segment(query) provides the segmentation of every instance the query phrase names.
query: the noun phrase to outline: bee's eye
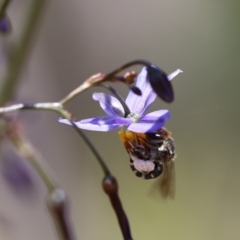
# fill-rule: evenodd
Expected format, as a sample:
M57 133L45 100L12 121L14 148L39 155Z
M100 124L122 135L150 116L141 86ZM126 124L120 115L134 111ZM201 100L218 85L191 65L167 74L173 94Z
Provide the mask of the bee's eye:
M157 143L160 142L164 140L163 136L157 133L150 132L146 134L148 135L148 136L151 140L152 141Z

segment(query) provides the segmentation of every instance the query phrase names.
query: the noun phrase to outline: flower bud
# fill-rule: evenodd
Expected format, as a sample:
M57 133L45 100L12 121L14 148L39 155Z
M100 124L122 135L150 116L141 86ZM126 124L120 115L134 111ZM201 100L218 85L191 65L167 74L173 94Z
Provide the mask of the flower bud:
M161 70L155 66L153 65L147 67L147 72L148 72L147 76L148 80L149 81L152 88L158 96L159 97L164 101L167 102L172 102L174 98L173 88L172 87L171 83L168 79L166 74Z

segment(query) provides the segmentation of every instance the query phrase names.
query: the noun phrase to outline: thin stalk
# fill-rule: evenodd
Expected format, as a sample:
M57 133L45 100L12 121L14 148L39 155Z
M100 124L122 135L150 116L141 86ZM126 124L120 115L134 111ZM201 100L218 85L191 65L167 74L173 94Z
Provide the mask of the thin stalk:
M22 155L25 159L29 160L28 161L32 166L38 174L44 183L50 194L56 187L53 180L52 180L47 172L42 166L40 158L37 153L36 151L29 142L26 141L26 139L23 139L22 136L16 133L12 133L14 134L9 134L9 137L18 151L20 155Z
M116 75L120 72L134 65L138 65L149 66L152 64L150 62L143 60L135 60L124 65L117 69L106 75L100 73L92 76L88 79L82 84L71 92L59 102L63 105L64 105L71 100L77 96L84 91L91 87L99 85L105 82L110 81L115 78Z
M56 188L49 196L48 203L48 207L53 217L53 219L55 223L58 234L61 240L75 240L76 238L75 234L70 217L69 205L69 201L67 196L64 190L60 188Z
M82 84L71 92L59 102L63 105L64 105L70 101L81 93L85 91L91 87L94 86L94 81L95 83L101 81L103 79L105 75L101 74L97 74L92 76L88 79Z
M4 17L6 10L10 2L10 0L4 0L1 6L0 11L0 18L1 20L3 16Z
M126 214L124 210L122 205L121 200L118 194L118 185L117 181L115 177L111 175L107 175L109 176L105 176L102 183L103 188L105 192L108 196L116 215L119 223L120 228L124 238L124 240L133 240L131 233L130 225Z
M3 78L3 84L1 88L0 95L0 106L2 106L13 97L16 87L20 72L25 61L30 45L33 36L36 29L36 26L41 15L44 6L47 1L48 0L33 0L35 1L31 1L32 5L29 11L28 18L27 16L25 27L21 36L18 44L8 65L7 75L6 76L4 80Z
M133 61L132 61L128 63L127 63L115 70L106 75L102 82L105 82L110 80L111 79L120 72L134 65L140 65L147 66L151 66L151 63L145 60L135 60Z
M64 111L62 111L58 113L60 113L62 117L67 118L69 120L76 131L81 137L85 143L89 148L92 152L99 164L103 171L105 176L107 176L111 174L109 169L101 156L97 150L91 142L87 137L77 126L71 119L71 116L70 118L68 113L67 115Z
M18 104L7 107L4 107L0 108L0 114L18 110L40 110L51 111L55 112L62 117L68 119L72 124L74 128L81 137L85 143L89 148L92 152L99 164L103 171L105 176L110 175L110 171L107 166L103 159L94 146L84 133L78 128L76 124L72 121L71 114L64 109L63 109L61 104L59 103L37 103L35 104Z
M17 104L9 106L4 107L0 107L0 114L11 112L19 110L43 110L54 111L58 111L56 110L62 108L61 104L57 103L44 103L28 104L24 104L20 103L22 104Z

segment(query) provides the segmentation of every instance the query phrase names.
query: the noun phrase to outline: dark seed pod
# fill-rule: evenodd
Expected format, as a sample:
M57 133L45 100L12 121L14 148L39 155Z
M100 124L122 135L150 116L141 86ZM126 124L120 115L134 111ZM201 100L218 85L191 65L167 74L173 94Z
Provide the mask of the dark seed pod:
M118 186L117 181L114 176L110 175L106 176L103 180L103 181L102 185L105 192L110 196L112 196L112 194L117 194L118 190Z
M130 88L132 92L139 96L143 95L142 94L141 90L137 87L135 86L133 86Z
M174 100L174 96L173 89L171 83L168 79L166 74L161 70L155 66L153 65L147 67L147 72L148 72L147 76L149 83L150 81L151 86L155 92L158 96L159 97L166 102L171 102Z

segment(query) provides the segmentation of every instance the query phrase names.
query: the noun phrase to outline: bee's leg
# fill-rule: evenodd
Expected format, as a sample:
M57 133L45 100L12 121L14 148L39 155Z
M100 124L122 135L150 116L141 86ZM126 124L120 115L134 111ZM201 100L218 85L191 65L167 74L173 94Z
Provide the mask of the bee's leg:
M139 144L138 138L135 132L132 132L134 137L135 145L139 145Z

